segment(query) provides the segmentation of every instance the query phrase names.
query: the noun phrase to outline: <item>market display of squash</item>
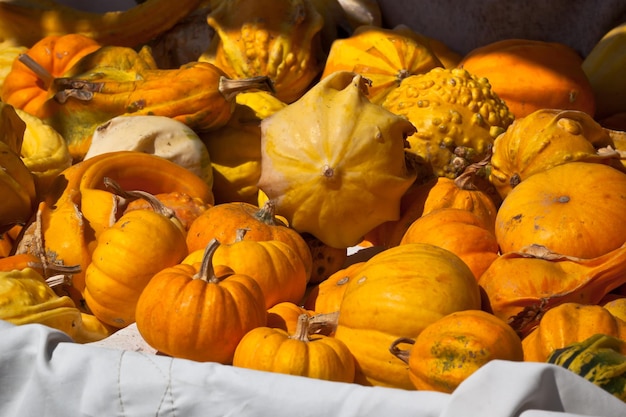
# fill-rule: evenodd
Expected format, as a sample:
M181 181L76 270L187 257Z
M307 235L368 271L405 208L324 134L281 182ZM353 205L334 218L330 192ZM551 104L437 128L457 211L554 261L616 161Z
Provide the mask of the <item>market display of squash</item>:
M452 393L468 377L492 359L560 364L623 399L626 328L626 134L622 49L624 25L616 26L585 58L562 44L524 39L506 39L460 56L448 45L403 26L387 27L375 0L190 1L148 0L122 13L86 13L45 0L32 0L35 10L15 2L0 2L0 271L0 319L16 324L38 323L61 330L79 344L105 339L134 323L141 338L161 355L360 385ZM189 13L205 13L206 50L194 52L198 59L162 69L151 48L166 31Z

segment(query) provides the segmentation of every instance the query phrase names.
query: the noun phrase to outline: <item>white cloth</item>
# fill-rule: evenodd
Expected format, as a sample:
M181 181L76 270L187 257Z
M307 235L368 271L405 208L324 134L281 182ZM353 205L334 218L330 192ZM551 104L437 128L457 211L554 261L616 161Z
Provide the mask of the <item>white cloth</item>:
M462 384L452 395L425 391L411 391L331 382L255 371L212 363L201 363L138 352L73 343L65 334L41 325L15 326L0 320L0 417L106 417L110 416L129 417L156 416L186 417L237 416L299 417L314 416L367 417L371 416L420 417L573 417L577 416L626 417L626 404L565 369L547 364L494 361L483 367Z

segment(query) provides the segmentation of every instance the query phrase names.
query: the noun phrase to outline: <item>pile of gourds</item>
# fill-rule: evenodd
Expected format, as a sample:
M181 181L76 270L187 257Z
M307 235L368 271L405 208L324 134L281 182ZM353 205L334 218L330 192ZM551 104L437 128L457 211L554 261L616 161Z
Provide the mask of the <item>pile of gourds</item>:
M626 108L625 59L626 25L614 28L586 58L564 44L507 38L462 55L406 26L383 28L376 2L362 0L359 8L349 8L341 1L277 0L269 7L251 0L182 1L149 0L128 11L103 15L81 12L83 27L63 25L63 8L36 9L50 25L26 25L29 9L0 1L0 191L0 318L17 324L40 323L63 330L80 343L100 340L134 323L146 342L165 355L336 381L401 388L451 392L477 369L493 359L569 363L575 354L578 374L593 364L603 371L602 387L626 399L622 373L608 371L626 363L626 224L620 218L626 210L625 132ZM171 69L160 66L149 44L189 13L206 9L206 23L214 34L196 59ZM162 17L146 27L130 23L147 14Z

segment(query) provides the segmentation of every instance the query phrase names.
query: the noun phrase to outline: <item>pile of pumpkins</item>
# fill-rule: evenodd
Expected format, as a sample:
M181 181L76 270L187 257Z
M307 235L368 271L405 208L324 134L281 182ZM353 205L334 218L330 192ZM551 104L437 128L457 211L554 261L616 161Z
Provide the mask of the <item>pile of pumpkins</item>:
M577 373L592 366L597 372L583 375L624 400L626 350L626 208L626 93L625 24L610 31L585 58L566 45L529 39L504 39L462 55L406 26L383 28L376 2L363 1L360 15L349 14L338 1L278 0L268 9L260 1L177 2L207 10L203 18L215 34L198 58L170 69L159 65L147 42L154 38L115 38L114 20L90 13L82 31L5 39L0 57L0 184L3 200L0 210L0 318L16 324L40 323L65 331L80 344L100 340L134 323L146 342L164 355L364 385L450 392L485 363L495 359L564 363ZM168 2L150 0L118 16L119 26L140 11L161 10ZM11 11L0 2L0 16Z

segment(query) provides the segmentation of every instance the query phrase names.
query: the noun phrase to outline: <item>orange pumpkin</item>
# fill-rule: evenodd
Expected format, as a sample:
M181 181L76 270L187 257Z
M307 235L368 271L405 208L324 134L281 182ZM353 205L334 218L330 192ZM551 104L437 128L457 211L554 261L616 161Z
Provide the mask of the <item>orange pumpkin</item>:
M314 313L292 302L286 301L285 302L281 302L274 305L267 310L267 327L274 328L278 328L283 330L290 334L294 334L297 327L299 317L303 314L306 314L311 317Z
M477 76L487 78L496 94L503 99L516 118L521 118L537 110L546 108L580 110L593 116L595 111L595 98L590 82L582 68L583 58L572 48L562 43L525 39L504 39L476 48L465 55L458 66Z
M234 366L265 371L295 375L324 380L344 382L353 382L355 373L355 363L350 351L344 343L332 337L318 334L309 334L309 316L305 313L299 316L295 333L289 333L281 329L266 327L259 327L252 330L245 335L237 346L233 360Z
M626 222L620 220L626 211L626 174L614 168L603 164L580 162L569 162L548 169L530 176L510 191L497 212L495 233L502 253L521 250L525 246L536 244L546 246L550 251L565 255L583 258L592 258L600 256L623 245L626 240Z
M202 263L193 265L181 264L162 270L152 277L139 298L136 311L137 329L148 344L159 351L171 356L205 362L210 361L226 364L231 363L238 344L245 334L256 327L265 326L267 322L267 314L262 290L255 280L248 276L234 273L227 267L218 269L213 267L212 258L214 252L219 246L219 242L213 240L208 246Z
M411 380L417 390L424 390L451 393L465 380L485 364L493 360L522 361L524 356L521 340L511 327L504 321L482 310L464 310L451 313L430 324L414 340L400 339L393 343L390 349L395 355L408 362ZM413 343L409 351L397 348L403 342Z
M304 307L317 313L332 313L340 310L341 300L349 282L355 275L358 270L365 262L356 262L334 273L329 277L312 288L308 294L305 302Z
M555 307L547 311L543 316L537 327L522 340L525 361L540 362L545 362L553 350L563 348L573 343L581 342L587 338L596 334L604 334L626 340L626 322L615 316L607 309L599 305L570 302ZM626 349L622 353L626 353Z
M311 253L313 265L309 282L311 284L319 283L327 279L334 273L341 269L348 257L348 252L346 248L337 248L329 246L313 235L309 233L301 233L309 248Z
M495 235L489 231L479 217L471 211L455 208L441 208L430 212L415 220L403 236L400 244L413 243L429 243L451 251L461 258L472 271L477 280L494 260L498 257L499 249Z
M244 240L277 240L282 241L294 248L301 257L305 265L307 276L307 281L311 274L312 262L311 253L307 244L299 233L287 225L275 216L275 210L273 202L267 201L262 208L250 203L240 202L228 202L214 205L203 213L190 225L187 236L187 244L190 252L206 247L209 241L215 238L223 244L231 243L237 240L237 229L246 229Z

